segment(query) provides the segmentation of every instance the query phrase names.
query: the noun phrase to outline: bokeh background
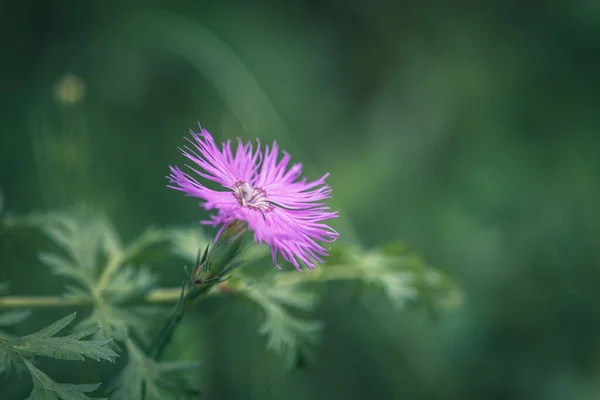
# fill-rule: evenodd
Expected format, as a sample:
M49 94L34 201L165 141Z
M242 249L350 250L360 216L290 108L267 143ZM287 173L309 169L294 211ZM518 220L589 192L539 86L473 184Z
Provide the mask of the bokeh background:
M209 399L600 399L600 215L599 209L600 149L600 3L592 0L538 2L494 1L490 2L289 0L130 1L0 1L0 185L8 208L17 213L61 207L82 199L105 208L125 237L131 237L148 225L186 224L204 217L194 201L165 188L167 165L184 163L176 147L199 120L219 141L231 138L277 140L313 179L328 170L335 197L330 204L342 212L335 224L345 242L371 247L399 238L432 264L455 277L465 292L462 306L433 317L421 310L396 311L384 303L377 309L346 296L343 285L333 285L318 313L327 326L314 366L284 374L276 357L265 351L249 306L223 301L215 312L200 312L185 327L180 351L202 354L204 365L200 375ZM32 256L30 266L21 264L27 244L3 250L0 280L10 279L13 291L20 294L52 293L56 289ZM11 393L10 382L0 389L0 399Z

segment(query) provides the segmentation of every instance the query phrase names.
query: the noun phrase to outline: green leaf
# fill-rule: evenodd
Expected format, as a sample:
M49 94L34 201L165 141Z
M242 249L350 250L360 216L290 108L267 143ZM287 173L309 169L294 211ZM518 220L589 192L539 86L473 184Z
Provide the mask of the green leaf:
M91 384L62 384L56 382L26 359L23 359L24 362L31 375L33 383L33 388L27 400L83 400L92 399L85 394L92 392L98 389L101 383Z
M22 322L26 319L31 315L32 311L27 309L25 310L17 310L9 311L4 313L0 313L0 327L11 327L16 325ZM14 340L14 336L0 329L0 337L9 340Z
M89 286L91 283L87 271L83 269L79 269L75 264L64 257L57 254L42 252L37 255L40 262L48 267L53 274L73 279L80 282L84 282Z
M22 322L31 316L33 310L27 309L21 310L13 310L6 312L0 314L0 327L8 327L16 325Z
M143 343L149 342L153 324L164 312L164 308L157 306L141 306L124 308L113 305L109 303L103 303L95 307L90 315L77 325L78 328L86 328L92 326L100 326L100 330L93 337L97 339L110 338L121 341L125 340L132 331Z
M181 362L158 362L146 356L131 340L127 340L126 344L129 359L126 366L108 388L112 392L111 399L116 400L142 399L151 400L192 398L198 395L199 391L184 376L185 372L198 368L199 363Z
M50 239L54 241L64 251L64 255L47 252L40 254L40 261L50 268L53 273L74 279L88 287L92 287L97 281L97 277L105 266L117 264L117 268L131 259L137 256L148 248L159 243L167 241L169 237L164 231L155 229L148 229L126 247L123 246L118 234L109 219L102 213L84 205L80 205L61 211L50 212L40 223L42 229Z
M147 268L142 267L138 268L128 265L119 270L113 277L103 290L103 294L112 304L118 304L137 299L148 293L155 285L158 277Z
M64 317L48 326L33 334L22 337L21 340L35 340L42 339L54 336L55 334L59 332L67 326L74 320L76 316L76 312L69 315Z
M259 328L258 332L267 336L267 347L283 357L285 367L292 368L300 358L310 357L312 353L311 348L318 342L321 330L323 326L321 322L302 318L293 314L292 310L305 313L313 309L317 301L317 296L301 288L297 285L275 286L267 280L255 285L250 284L243 291L248 297L261 306L265 314L265 320Z
M82 341L81 339L89 336L95 333L99 327L93 327L61 337L53 337L60 331L72 322L76 315L75 313L65 317L45 328L33 334L25 336L16 341L12 345L13 349L23 356L35 355L67 360L82 360L86 357L99 361L102 359L108 361L113 361L118 355L107 346L112 339L94 340L90 340Z
M365 283L378 287L395 307L400 308L411 302L422 302L432 306L441 307L455 306L460 303L461 293L456 283L439 271L427 265L419 255L408 251L400 242L392 242L379 249L375 249L365 252L361 252L356 249L349 251L346 256L346 261L360 272Z
M65 210L48 213L46 218L40 220L40 225L45 234L63 250L65 255L46 253L40 254L40 261L50 268L53 273L74 279L86 287L92 287L96 280L103 260L113 255L120 241L114 228L105 215L94 210L84 205L79 205Z
M40 219L42 229L62 250L62 254L51 252L44 252L39 255L40 260L55 274L70 278L79 284L80 288L73 286L67 286L66 297L93 300L94 308L91 314L77 326L83 328L98 325L102 328L93 335L96 340L112 338L123 341L131 331L135 331L142 340L146 340L149 322L156 316L159 308L154 306L140 307L131 307L127 304L145 295L156 284L156 276L148 267L139 267L133 264L134 260L160 243L167 243L171 237L167 231L152 228L147 230L126 246L123 245L114 227L104 214L84 205L80 205L61 211L47 213L46 219ZM113 342L112 347L118 347Z
M328 263L312 271L300 274L295 271L279 273L274 278L276 285L293 285L302 282L346 281L351 280L363 283L364 287L374 289L382 294L397 308L402 308L409 304L422 302L432 306L453 307L459 304L461 300L461 293L456 283L440 271L426 265L418 255L407 251L405 247L399 242L393 242L381 248L377 248L366 251L356 247L350 247L340 244L332 246Z
M211 242L202 229L195 227L191 227L187 228L172 228L167 231L169 235L171 243L171 248L173 253L190 262L195 262L199 251L206 248Z
M22 367L21 359L11 346L5 343L0 342L0 377L4 374L9 375L14 370L20 371Z

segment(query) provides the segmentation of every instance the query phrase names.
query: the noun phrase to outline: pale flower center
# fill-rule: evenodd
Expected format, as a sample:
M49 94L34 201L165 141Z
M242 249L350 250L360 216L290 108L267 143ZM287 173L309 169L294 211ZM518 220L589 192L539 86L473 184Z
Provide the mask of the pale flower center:
M261 189L252 187L249 183L240 181L236 183L233 189L233 194L241 206L264 212L271 211L273 208L272 204L268 201L265 191Z

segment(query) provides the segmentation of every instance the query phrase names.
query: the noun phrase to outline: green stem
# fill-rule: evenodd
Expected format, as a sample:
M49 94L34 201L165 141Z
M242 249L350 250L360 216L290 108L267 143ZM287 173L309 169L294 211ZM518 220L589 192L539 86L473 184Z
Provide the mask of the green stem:
M336 265L304 273L292 272L282 272L275 276L275 286L283 286L297 284L302 282L355 279L359 278L360 273L354 268L348 266ZM0 296L0 309L31 308L56 308L89 305L93 304L92 298L66 298L58 296ZM140 303L173 303L179 301L181 289L174 287L172 288L161 288L152 290L144 297L140 301ZM228 286L229 290L236 291L243 288L244 284L239 281L232 287ZM221 291L209 291L207 295L219 294Z
M52 308L93 305L93 298L66 298L58 296L0 296L0 309L31 308ZM180 288L161 288L150 291L146 296L141 299L141 303L171 303L176 302L179 298L180 292Z
M173 334L178 325L189 308L197 299L206 297L210 293L210 289L219 281L214 282L201 287L193 287L185 296L181 297L179 302L175 306L169 318L166 320L161 329L149 347L147 352L150 357L158 361L162 356L166 347L171 341Z
M127 258L125 253L121 253L116 256L112 258L105 268L104 268L97 284L94 289L97 294L101 294L101 293L104 288L110 281L114 273L118 270L121 265Z

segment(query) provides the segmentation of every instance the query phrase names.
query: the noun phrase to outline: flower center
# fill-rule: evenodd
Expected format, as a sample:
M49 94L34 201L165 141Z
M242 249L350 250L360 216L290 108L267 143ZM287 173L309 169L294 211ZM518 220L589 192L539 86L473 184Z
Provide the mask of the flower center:
M250 208L257 211L266 212L271 211L273 208L272 204L268 201L265 191L261 189L252 187L249 183L240 181L236 183L233 189L233 194L243 208L244 207Z

